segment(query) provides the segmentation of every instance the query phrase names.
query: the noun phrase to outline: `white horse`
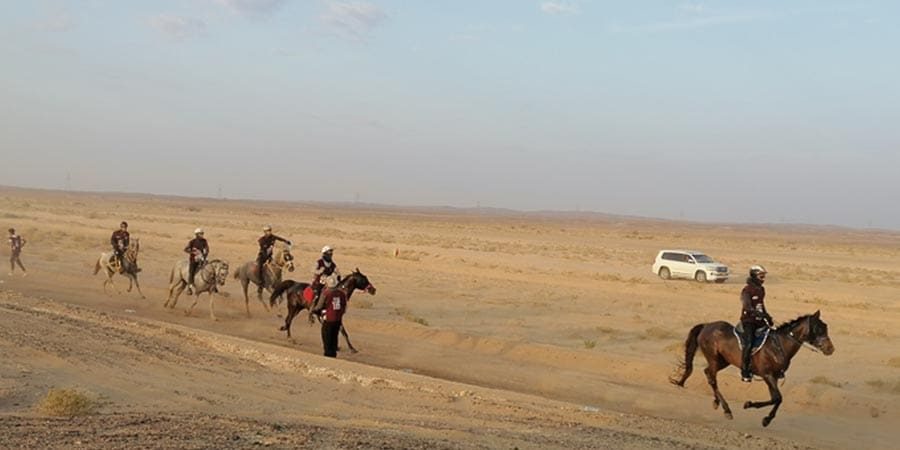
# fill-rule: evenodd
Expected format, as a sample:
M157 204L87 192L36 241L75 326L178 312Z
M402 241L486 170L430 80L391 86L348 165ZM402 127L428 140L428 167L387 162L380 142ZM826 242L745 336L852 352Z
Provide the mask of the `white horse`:
M209 293L209 303L210 319L217 321L214 311L213 302L214 298L213 294L217 290L217 286L224 286L229 272L228 262L216 259L208 262L196 271L194 282L194 300L191 306L185 310L185 315L190 315L198 301L201 293L205 292ZM189 283L189 261L182 259L175 263L170 274L170 282L168 298L163 306L174 309L179 297Z
M139 239L132 239L123 256L123 262L121 272L112 252L102 252L95 265L94 270L94 275L98 274L101 269L105 269L106 278L103 283L104 293L108 294L107 286L111 285L115 288L113 280L113 276L118 273L129 279L129 286L126 292L131 292L132 287L136 287L142 299L146 299L140 288L137 275L140 271L137 264L137 259L139 251L140 245Z

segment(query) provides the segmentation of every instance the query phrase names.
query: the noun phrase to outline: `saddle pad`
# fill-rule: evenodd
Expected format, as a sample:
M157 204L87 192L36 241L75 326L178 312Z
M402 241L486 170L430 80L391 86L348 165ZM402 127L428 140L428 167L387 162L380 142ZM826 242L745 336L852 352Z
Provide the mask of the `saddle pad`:
M302 297L303 299L306 304L309 305L311 304L314 298L315 293L312 287L307 287L303 290Z
M767 327L760 328L762 331L757 330L754 334L753 344L751 349L751 353L754 354L758 352L766 342L769 335L771 329ZM737 327L733 328L733 332L738 341L740 349L743 350L744 345Z

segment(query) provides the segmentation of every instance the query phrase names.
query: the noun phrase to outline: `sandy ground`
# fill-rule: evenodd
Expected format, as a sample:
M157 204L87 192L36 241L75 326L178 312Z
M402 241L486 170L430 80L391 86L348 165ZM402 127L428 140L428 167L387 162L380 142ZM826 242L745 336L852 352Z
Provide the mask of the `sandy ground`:
M900 330L900 233L821 228L705 225L602 217L556 217L431 210L406 210L50 192L0 188L0 217L3 227L14 226L30 241L23 255L30 277L0 277L0 441L16 447L180 447L455 448L894 448L900 436ZM766 410L737 410L732 422L713 409L709 389L699 370L681 390L667 383L689 328L699 322L737 319L742 274L722 285L660 280L648 268L660 248L693 248L705 251L739 271L758 261L770 268L768 307L778 321L821 310L837 350L830 358L804 349L794 360L782 389L786 401L769 429L759 425ZM218 322L210 320L205 296L190 317L183 313L192 298L183 296L175 310L163 309L169 272L196 225L206 228L214 256L236 264L252 259L259 228L267 222L295 242L294 253L302 267L288 277L306 281L319 248L326 243L337 248L335 259L344 270L360 267L378 288L377 296L355 296L345 323L360 354L341 353L337 360L322 358L318 330L297 319L292 341L277 330L281 320L251 297L249 319L238 284L230 277L215 305ZM105 295L91 268L119 220L129 220L133 237L141 238L141 284L147 299L125 292ZM37 412L34 405L53 387L82 389L102 402L98 414L74 419L47 418ZM736 368L720 373L720 387L733 406L769 397L763 383L740 384Z

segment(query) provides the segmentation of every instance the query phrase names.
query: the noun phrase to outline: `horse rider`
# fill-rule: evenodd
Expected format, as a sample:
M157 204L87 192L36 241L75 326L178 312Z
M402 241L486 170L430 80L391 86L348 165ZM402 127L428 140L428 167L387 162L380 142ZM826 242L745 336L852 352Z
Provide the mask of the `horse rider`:
M196 228L194 231L194 237L183 250L189 254L189 283L187 289L188 295L193 295L194 285L194 281L197 270L201 268L206 263L209 252L208 242L204 237L204 232L202 228Z
M334 277L338 282L340 279L340 273L333 259L334 250L331 246L327 245L322 248L321 258L317 260L314 274L314 278L311 284L314 291L314 305L311 311L312 315L318 314L325 305L325 298L321 294L327 279Z
M750 269L746 284L741 293L742 311L740 320L743 328L742 338L744 343L742 351L742 366L741 373L742 381L749 382L753 379L750 367L752 345L756 330L766 326L772 327L773 323L772 317L766 310L764 302L766 292L763 286L767 273L766 269L760 265L754 265Z
M121 221L119 230L114 231L111 236L110 241L113 251L113 256L118 266L119 273L124 273L124 252L128 249L130 242L130 235L128 231L128 223L124 221Z
M18 264L22 271L22 277L27 276L27 272L20 259L21 250L26 245L26 241L21 235L17 235L14 228L8 228L9 235L8 240L11 249L10 264L11 268L9 274L11 277L15 270L15 265Z
M288 245L292 245L291 241L285 239L277 235L273 234L271 225L267 225L263 227L263 235L258 239L259 249L257 260L257 273L261 282L265 282L263 274L263 270L266 263L271 260L273 253L274 246L276 241L280 241Z

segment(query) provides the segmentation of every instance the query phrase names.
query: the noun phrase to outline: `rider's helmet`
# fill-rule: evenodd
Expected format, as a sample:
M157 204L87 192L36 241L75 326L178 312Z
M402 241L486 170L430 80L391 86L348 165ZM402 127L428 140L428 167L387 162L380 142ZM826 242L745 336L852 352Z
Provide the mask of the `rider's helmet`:
M120 224L120 227L125 228L129 227L128 226L128 223L126 221L122 221Z
M8 231L10 234L14 234L15 233L15 229L13 228L9 228Z
M327 245L322 248L322 254L333 253L333 248L330 246Z
M767 270L761 265L754 265L750 267L749 273L752 278L764 278L764 277L767 272Z
M204 233L203 229L198 227L198 228L195 229L194 232L195 235L200 235L204 234Z
M272 230L272 229L271 225L265 225L263 228L263 232L271 232Z

